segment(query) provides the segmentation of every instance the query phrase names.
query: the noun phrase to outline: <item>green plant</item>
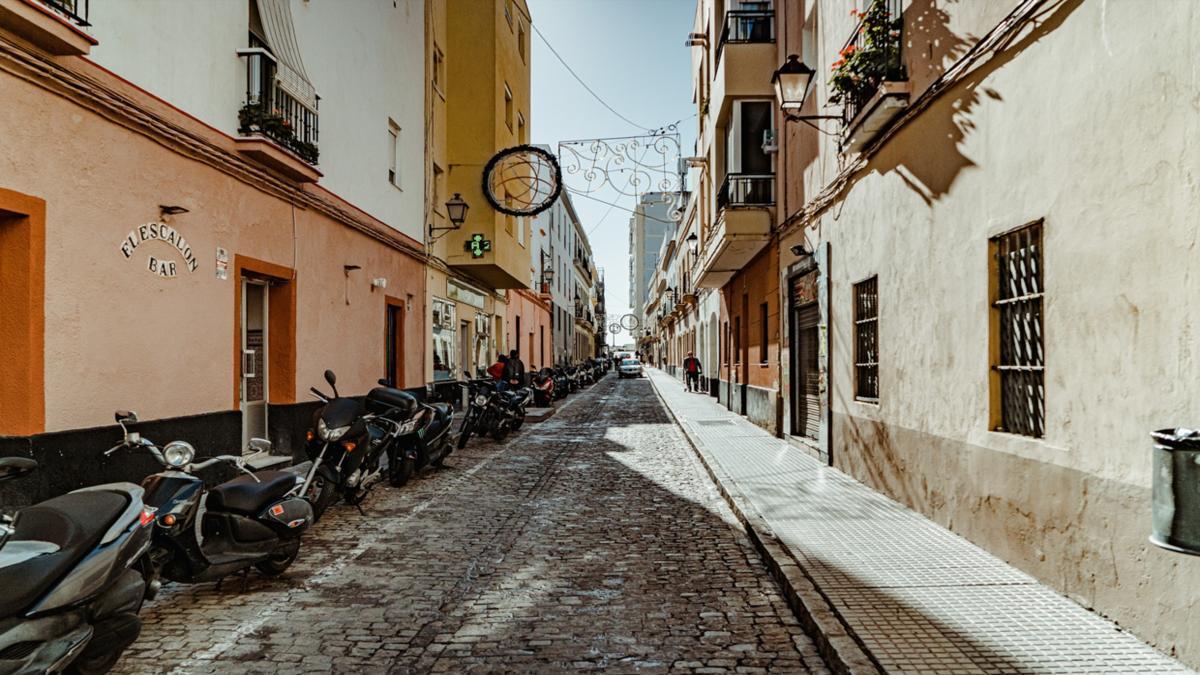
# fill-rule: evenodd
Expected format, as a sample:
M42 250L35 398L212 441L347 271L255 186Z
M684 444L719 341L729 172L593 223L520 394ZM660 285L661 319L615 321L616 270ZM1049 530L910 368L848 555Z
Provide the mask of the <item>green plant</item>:
M839 51L839 59L832 64L829 83L833 91L829 102L838 103L860 100L876 90L883 80L900 76L900 33L903 20L902 16L892 17L886 0L876 0L864 11L851 10L851 15L860 20L856 41Z
M315 144L296 137L292 123L278 109L268 109L263 102L245 104L239 111L239 131L244 134L257 133L265 134L310 164L316 164L319 156L319 150Z

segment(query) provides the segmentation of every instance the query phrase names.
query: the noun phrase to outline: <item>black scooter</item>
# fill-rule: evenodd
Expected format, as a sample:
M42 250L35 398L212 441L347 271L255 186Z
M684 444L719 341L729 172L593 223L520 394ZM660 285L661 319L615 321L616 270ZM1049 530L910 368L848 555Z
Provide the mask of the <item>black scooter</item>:
M127 482L85 488L22 509L13 516L0 517L0 673L33 673L60 672L86 674L107 672L140 633L141 624L138 613L148 593L143 555L150 546L154 511L142 502L143 489ZM37 463L27 458L0 457L0 481L15 479L36 469Z
M368 424L381 426L387 433L386 448L389 470L389 482L396 487L404 485L415 474L427 465L440 467L452 450L452 434L453 410L451 406L443 402L422 403L413 395L391 386L390 382L380 379L379 386L368 393L364 402L368 413L376 417Z
M153 542L147 557L150 568L150 583L157 589L160 577L180 583L196 583L219 580L230 574L255 568L267 577L283 574L299 554L301 536L314 519L309 503L298 496L301 477L288 471L248 471L241 456L219 455L194 464L195 449L185 441L173 441L161 448L126 426L137 422L136 413L121 411L116 415L124 433L123 441L105 454L124 449L147 450L166 470L143 479L147 505L154 510ZM224 462L247 474L210 488L195 472ZM269 449L269 443L256 438L253 449Z

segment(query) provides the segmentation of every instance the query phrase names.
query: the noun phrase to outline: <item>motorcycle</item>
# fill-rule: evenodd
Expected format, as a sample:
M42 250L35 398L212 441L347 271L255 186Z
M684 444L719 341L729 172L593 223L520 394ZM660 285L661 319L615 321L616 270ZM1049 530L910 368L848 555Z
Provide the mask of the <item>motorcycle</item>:
M0 613L0 673L33 673L60 672L86 674L107 672L138 637L142 625L138 615L144 599L153 595L147 584L144 555L150 546L154 509L143 503L143 489L131 483L116 483L80 489L0 517ZM15 479L36 470L37 462L24 458L0 457L0 482Z
M556 398L555 393L555 380L553 375L553 371L549 368L543 368L543 369L531 375L532 389L534 396L534 405L537 407L549 407Z
M564 368L560 367L553 368L553 377L555 385L554 390L555 400L565 399L570 393L569 381Z
M387 380L379 380L381 386L369 391L365 400L367 411L376 416L369 424L382 426L387 430L386 452L388 457L389 481L393 486L402 486L417 472L428 465L440 467L452 450L450 429L453 421L453 408L444 402L421 403L412 395L402 390L391 387Z
M147 450L166 470L149 476L141 482L155 522L150 550L147 554L149 584L156 591L162 578L181 583L199 583L218 580L253 567L266 576L279 576L291 566L300 551L300 538L314 519L311 505L298 495L302 477L290 471L250 471L241 456L219 455L194 463L195 449L186 441L174 440L161 448L127 426L138 422L136 413L121 411L116 416L124 435L123 441L106 452L106 456L122 449ZM195 473L223 462L245 474L211 488ZM253 439L251 449L267 452L271 445L263 439Z
M502 441L512 428L510 414L507 408L507 398L502 396L496 381L488 379L470 379L462 385L467 388L468 406L460 427L457 445L459 449L464 448L471 435L489 435L496 441Z
M361 505L374 485L388 476L390 464L387 446L395 437L414 432L419 421L414 417L402 420L382 417L366 410L364 402L340 396L336 387L336 375L330 370L325 370L324 377L334 393L329 395L310 387L310 392L325 404L314 413L311 426L306 433L306 452L312 462L300 491L312 504L315 518L319 519L339 494L346 503L356 506Z

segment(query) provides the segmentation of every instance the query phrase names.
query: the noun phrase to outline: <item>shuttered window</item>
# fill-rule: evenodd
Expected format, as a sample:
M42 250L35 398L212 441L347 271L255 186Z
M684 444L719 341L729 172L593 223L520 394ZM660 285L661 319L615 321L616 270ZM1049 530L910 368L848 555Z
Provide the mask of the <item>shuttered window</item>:
M855 396L858 400L877 403L879 398L878 355L878 306L877 277L872 277L854 285L855 359Z
M994 430L1034 437L1043 437L1045 410L1043 331L1042 311L1044 287L1042 221L1036 222L992 239L994 289L992 296L993 422ZM995 412L998 403L998 420Z

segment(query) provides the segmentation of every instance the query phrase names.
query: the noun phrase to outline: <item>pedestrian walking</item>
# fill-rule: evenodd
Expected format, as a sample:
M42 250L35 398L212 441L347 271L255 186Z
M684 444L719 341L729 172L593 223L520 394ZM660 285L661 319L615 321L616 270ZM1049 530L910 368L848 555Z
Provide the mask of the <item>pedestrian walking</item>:
M686 381L686 386L688 391L699 391L699 378L702 373L702 367L700 361L694 356L692 352L688 352L687 356L683 362L683 369L685 373Z

